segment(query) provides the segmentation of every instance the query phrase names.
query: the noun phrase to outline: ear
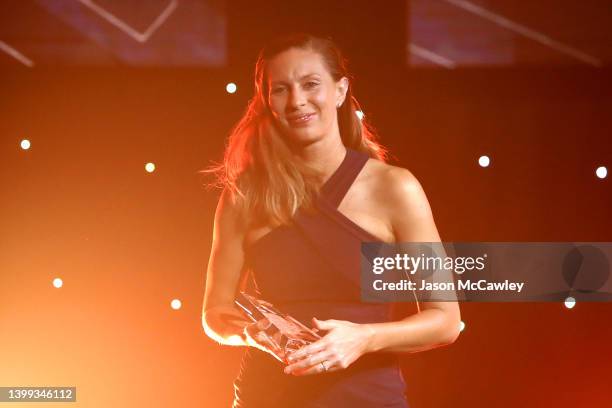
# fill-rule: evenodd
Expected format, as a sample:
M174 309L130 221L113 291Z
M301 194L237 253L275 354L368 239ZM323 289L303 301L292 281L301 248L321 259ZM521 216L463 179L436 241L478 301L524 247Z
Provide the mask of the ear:
M338 107L342 105L344 103L349 86L349 81L347 77L343 77L336 83L337 93L337 99L336 103Z

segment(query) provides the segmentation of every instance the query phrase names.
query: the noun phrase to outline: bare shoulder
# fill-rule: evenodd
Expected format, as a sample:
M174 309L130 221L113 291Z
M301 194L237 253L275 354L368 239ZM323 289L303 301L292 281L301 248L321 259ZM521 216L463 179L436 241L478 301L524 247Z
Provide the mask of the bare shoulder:
M408 169L392 165L376 160L369 160L366 167L369 188L377 197L376 201L392 229L396 240L401 241L421 240L426 241L435 241L438 235L433 222L433 217L430 206L422 185L412 172Z
M414 196L423 194L423 190L419 182L412 172L407 169L385 163L379 160L372 159L367 162L366 169L367 177L370 185L377 193L381 194L383 199L386 201L390 200L394 202L399 201L403 201L412 198L419 198Z

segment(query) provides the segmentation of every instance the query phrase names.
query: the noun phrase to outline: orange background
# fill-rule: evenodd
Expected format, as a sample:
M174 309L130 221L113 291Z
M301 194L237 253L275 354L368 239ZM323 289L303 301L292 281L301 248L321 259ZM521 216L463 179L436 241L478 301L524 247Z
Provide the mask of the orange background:
M229 96L223 88L233 78L223 73L197 70L82 70L9 72L4 77L0 124L1 143L0 340L0 386L76 386L78 403L65 406L108 407L229 406L242 349L217 345L203 334L200 317L213 214L218 192L205 190L197 171L221 156L225 135L250 98L250 83L238 81L238 93ZM426 190L444 241L610 241L610 185L593 174L597 165L610 165L610 91L602 76L579 71L543 72L482 71L408 73L383 95L357 81L357 95L400 164L414 171ZM608 381L611 304L579 304L570 311L560 304L462 304L462 316L467 326L456 343L446 348L402 357L412 406L605 406L610 396ZM481 153L492 157L492 165L485 170L476 164ZM33 142L29 151L18 147L22 137ZM174 297L183 301L180 311L169 308ZM154 174L143 171L147 161L157 164ZM51 286L55 276L65 281L61 290Z
M242 349L221 346L206 337L201 326L201 311L217 191L207 191L197 171L221 158L226 134L242 113L251 94L254 53L274 30L302 28L320 11L282 2L295 19L266 18L272 11L267 2L258 9L243 0L228 4L230 62L225 69L63 67L1 68L0 85L0 386L77 386L77 403L54 403L53 407L229 407ZM415 174L428 195L441 236L446 241L612 241L610 177L600 181L593 172L600 165L612 170L612 85L610 68L485 68L448 71L405 68L406 2L393 2L394 7L380 8L376 2L358 1L359 7L331 7L316 28L336 34L353 64L355 94L396 160ZM414 407L609 406L609 380L612 304L578 304L571 311L556 303L487 304L462 304L466 329L452 346L402 357L409 403ZM484 154L491 156L491 167L479 168L477 158ZM225 84L236 81L238 93L226 94ZM180 311L169 308L173 298L183 301ZM154 173L145 173L144 164L150 161L157 167ZM28 151L19 148L22 138L33 143ZM55 277L64 279L62 289L51 286ZM29 404L0 404L24 408Z

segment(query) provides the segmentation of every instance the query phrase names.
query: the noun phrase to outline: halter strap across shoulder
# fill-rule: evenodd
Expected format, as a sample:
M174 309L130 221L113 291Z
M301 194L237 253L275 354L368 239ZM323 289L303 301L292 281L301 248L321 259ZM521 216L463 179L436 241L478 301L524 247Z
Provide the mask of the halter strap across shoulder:
M347 148L346 155L338 168L327 181L322 188L321 192L323 197L335 208L337 208L369 158L368 154Z
M370 157L365 153L348 148L344 159L336 171L324 185L321 190L321 193L317 202L319 210L326 216L335 221L336 225L350 232L362 241L378 241L378 238L369 233L339 211L338 207Z

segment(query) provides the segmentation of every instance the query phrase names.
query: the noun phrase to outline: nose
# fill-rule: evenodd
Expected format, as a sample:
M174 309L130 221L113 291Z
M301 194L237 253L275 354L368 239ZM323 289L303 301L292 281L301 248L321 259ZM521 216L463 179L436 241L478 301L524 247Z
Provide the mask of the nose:
M305 105L306 101L306 99L305 95L299 88L293 87L290 92L288 104L288 108L291 110L296 110Z

